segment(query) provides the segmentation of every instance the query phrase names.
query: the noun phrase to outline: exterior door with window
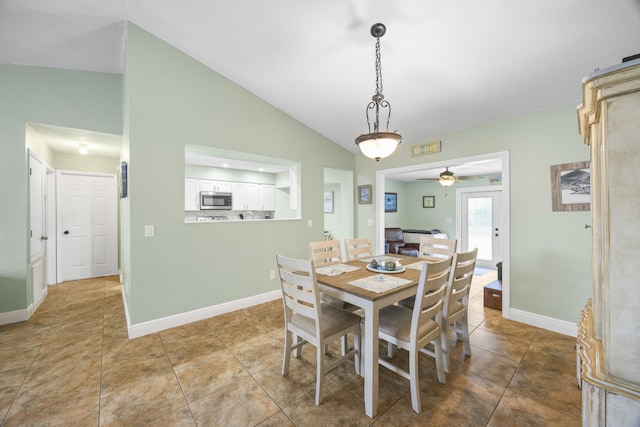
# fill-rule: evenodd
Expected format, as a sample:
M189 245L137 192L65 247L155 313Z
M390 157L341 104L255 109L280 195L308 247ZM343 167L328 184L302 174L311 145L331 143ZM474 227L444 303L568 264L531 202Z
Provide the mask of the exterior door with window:
M501 190L487 190L475 188L459 189L460 233L459 251L467 251L478 247L477 266L496 268L497 262L501 261L501 250L500 216Z

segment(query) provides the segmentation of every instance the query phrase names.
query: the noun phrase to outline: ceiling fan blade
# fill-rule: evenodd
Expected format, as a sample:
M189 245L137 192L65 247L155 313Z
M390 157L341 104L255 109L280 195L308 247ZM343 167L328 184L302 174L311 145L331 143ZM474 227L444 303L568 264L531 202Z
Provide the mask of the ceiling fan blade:
M484 177L482 176L457 176L456 179L460 181L467 180L471 180L484 179Z
M437 181L440 179L438 178L417 178L417 180L428 181Z

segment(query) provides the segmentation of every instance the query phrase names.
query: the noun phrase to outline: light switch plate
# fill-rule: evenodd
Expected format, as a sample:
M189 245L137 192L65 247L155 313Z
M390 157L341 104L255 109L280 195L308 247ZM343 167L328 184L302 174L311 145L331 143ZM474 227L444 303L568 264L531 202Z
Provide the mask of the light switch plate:
M155 234L154 225L145 225L144 232L145 237L154 237Z

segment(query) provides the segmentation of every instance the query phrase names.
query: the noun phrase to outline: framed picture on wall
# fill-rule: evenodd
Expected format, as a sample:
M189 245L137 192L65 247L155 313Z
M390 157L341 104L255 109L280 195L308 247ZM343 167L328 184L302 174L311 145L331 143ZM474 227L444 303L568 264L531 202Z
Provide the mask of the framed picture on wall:
M590 180L591 174L589 161L580 162L556 165L551 166L552 211L586 211L590 210L591 198L591 189Z
M385 193L384 200L385 213L386 212L397 212L397 193Z
M128 194L128 165L126 161L122 161L121 163L120 172L120 183L121 187L120 196L122 198L126 198Z
M358 186L358 203L361 204L371 204L372 202L371 191L372 193L372 186L370 185L362 185Z
M435 206L435 196L423 196L423 208L434 208Z
M328 191L324 192L324 213L334 213L334 192L332 191Z

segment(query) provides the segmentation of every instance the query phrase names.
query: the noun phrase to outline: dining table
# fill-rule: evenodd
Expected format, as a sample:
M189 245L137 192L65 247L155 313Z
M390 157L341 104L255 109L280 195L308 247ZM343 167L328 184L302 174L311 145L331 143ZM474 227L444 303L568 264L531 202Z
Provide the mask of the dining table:
M416 294L421 268L421 264L430 260L395 254L385 254L342 263L332 266L327 266L316 268L316 276L319 290L324 293L333 297L364 309L364 329L362 333L362 352L361 357L365 364L361 373L364 377L364 390L365 412L369 417L374 418L377 413L379 378L379 339L378 335L379 325L379 310ZM383 262L388 260L397 261L400 269L392 271L373 271L368 268L372 259Z

